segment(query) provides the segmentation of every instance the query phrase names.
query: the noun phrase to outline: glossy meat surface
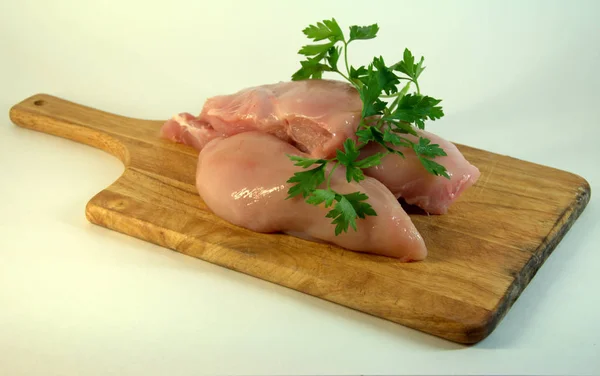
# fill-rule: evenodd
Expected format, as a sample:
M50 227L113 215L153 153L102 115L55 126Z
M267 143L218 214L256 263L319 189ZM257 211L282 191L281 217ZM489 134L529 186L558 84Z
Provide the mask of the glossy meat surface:
M306 80L279 83L248 88L233 94L217 96L207 100L199 116L183 113L175 116L164 124L161 130L162 137L192 146L200 150L214 138L232 136L243 132L256 131L271 134L314 157L334 157L336 149L341 148L346 138L356 139L355 132L359 122L362 103L355 89L347 83L330 80ZM444 214L456 199L479 178L480 173L476 167L469 163L453 144L429 132L419 131L424 136L439 144L448 153L448 157L439 157L434 160L446 166L452 177L451 181L427 173L413 152L407 150L405 159L395 155L386 156L381 165L368 169L365 173L383 183L397 197L401 197L408 203L418 206L430 214ZM364 148L361 155L365 157L383 149L375 144Z
M378 180L382 183L397 197L401 197L409 204L416 205L431 214L445 214L453 202L459 198L461 194L478 180L480 172L475 166L468 162L454 144L434 134L424 131L417 131L420 135L430 139L432 144L438 144L448 155L443 157L436 157L434 161L445 166L451 178L450 180L443 177L436 176L426 171L413 151L407 148L397 147L398 150L403 151L405 158L394 154L390 154L383 158L381 164L365 170L365 174ZM379 144L368 144L362 151L361 158L384 150ZM406 135L414 142L418 142L418 138L410 135Z
M404 261L421 260L426 257L427 251L422 238L394 196L377 180L370 178L360 182L346 183L344 168L338 168L334 173L331 183L333 189L343 194L359 191L365 193L370 197L368 201L379 215L357 220L358 233L352 229L335 237L331 219L324 217L329 209L307 204L299 197L286 200L289 185L285 181L302 168L293 165L285 154L307 155L274 136L260 132L246 132L231 137L214 139L203 148L199 156L196 182L199 193L207 205L215 214L231 223L254 231L263 233L284 232L307 238L312 238L332 243L351 250L379 254L394 257Z
M230 95L222 95L210 98L205 103L199 116L195 117L187 113L180 114L167 121L161 131L162 137L193 146L199 150L213 138L221 136L230 136L243 132L256 130L272 134L314 157L332 157L347 138L356 138L355 134L360 118L362 103L355 89L347 83L333 80L304 80L251 87Z

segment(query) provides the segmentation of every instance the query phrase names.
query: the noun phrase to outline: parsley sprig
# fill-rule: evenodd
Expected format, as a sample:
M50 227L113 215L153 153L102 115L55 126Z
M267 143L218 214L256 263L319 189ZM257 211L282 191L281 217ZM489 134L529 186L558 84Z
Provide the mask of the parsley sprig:
M346 167L346 180L359 182L365 179L363 170L380 164L383 157L391 153L405 155L395 147L405 147L415 153L426 171L435 175L449 178L446 168L432 159L447 155L442 148L428 139L418 135L414 127L424 130L426 120L437 120L444 116L440 100L421 94L418 80L425 68L423 56L417 62L410 50L404 49L403 60L388 66L381 56L375 57L368 66L353 67L348 63L348 46L354 41L374 39L380 29L377 24L365 26L350 26L348 39L334 18L307 27L302 32L312 41L321 43L305 45L298 52L307 58L300 62L301 68L292 75L292 80L321 79L326 71L338 74L355 87L363 104L360 121L356 134L359 143L349 138L343 144L344 150L336 150L336 157L329 159L315 159L289 155L294 164L307 170L295 173L287 182L293 184L288 192L288 199L301 195L308 204L332 208L325 217L333 219L332 224L336 224L335 235L346 232L350 226L357 231L356 219L378 215L367 201L369 196L360 192L341 194L331 188L330 181L333 173L339 165ZM360 149L372 142L380 144L385 151L360 159ZM418 136L417 143L405 135ZM409 93L412 83L417 91ZM338 68L343 55L343 68Z

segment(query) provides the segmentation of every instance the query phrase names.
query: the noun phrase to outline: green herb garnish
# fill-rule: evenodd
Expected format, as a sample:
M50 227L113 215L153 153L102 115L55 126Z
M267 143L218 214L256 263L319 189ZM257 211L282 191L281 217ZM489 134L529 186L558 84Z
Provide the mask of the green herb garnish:
M338 74L355 87L363 103L361 118L356 134L359 142L347 138L343 145L345 150L337 150L335 159L315 159L289 155L294 164L308 170L296 173L287 182L293 184L288 193L288 198L301 195L309 205L323 205L327 208L333 207L326 216L333 219L332 224L336 224L335 235L348 231L349 226L357 230L356 219L378 215L368 202L368 196L360 192L343 195L331 189L330 180L333 172L340 164L346 168L346 178L348 182L365 180L364 169L378 165L386 154L394 153L404 157L403 153L392 146L404 146L415 152L426 171L432 174L449 178L445 167L432 160L439 156L446 156L444 149L421 136L416 143L403 136L408 134L419 136L412 125L424 130L426 120L435 120L444 116L439 99L421 95L418 79L425 68L423 56L418 62L409 50L405 48L402 60L392 65L387 66L382 56L375 57L368 66L352 67L348 61L348 47L353 41L374 39L380 29L377 24L365 26L351 26L347 40L335 18L306 27L303 32L308 38L320 43L303 46L298 53L307 57L301 63L301 68L292 75L292 80L321 79L325 71ZM374 142L383 146L386 151L359 160L360 149L370 142ZM338 66L343 55L343 72ZM415 86L416 92L410 94L411 84ZM327 165L332 166L327 173Z

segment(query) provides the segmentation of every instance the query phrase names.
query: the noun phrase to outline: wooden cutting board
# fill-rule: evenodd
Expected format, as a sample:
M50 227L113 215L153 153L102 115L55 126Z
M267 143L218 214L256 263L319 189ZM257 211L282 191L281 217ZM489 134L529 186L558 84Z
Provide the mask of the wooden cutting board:
M10 109L10 117L15 124L90 145L116 155L126 166L125 172L116 182L93 197L86 207L86 216L91 222L177 251L213 263L459 343L476 343L491 333L586 206L590 198L590 186L584 179L570 173L469 147L458 145L468 160L481 170L481 178L442 216L410 214L430 250L426 261L402 264L391 258L352 252L333 246L306 241L282 234L259 234L231 225L212 214L198 195L194 185L198 152L191 148L160 139L158 133L163 122L122 117L72 103L52 96L34 95Z

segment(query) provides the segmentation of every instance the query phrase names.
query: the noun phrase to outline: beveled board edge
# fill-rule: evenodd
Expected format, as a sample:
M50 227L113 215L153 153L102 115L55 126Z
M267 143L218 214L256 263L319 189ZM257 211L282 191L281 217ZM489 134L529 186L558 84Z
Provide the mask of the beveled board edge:
M474 344L479 342L491 334L502 320L519 297L532 280L539 270L585 209L591 198L591 188L588 182L584 178L577 176L581 183L578 189L578 193L575 199L570 206L566 208L558 219L550 232L533 253L531 257L516 276L497 306L493 311L489 321L478 331L471 333L465 333L470 340L467 344Z

